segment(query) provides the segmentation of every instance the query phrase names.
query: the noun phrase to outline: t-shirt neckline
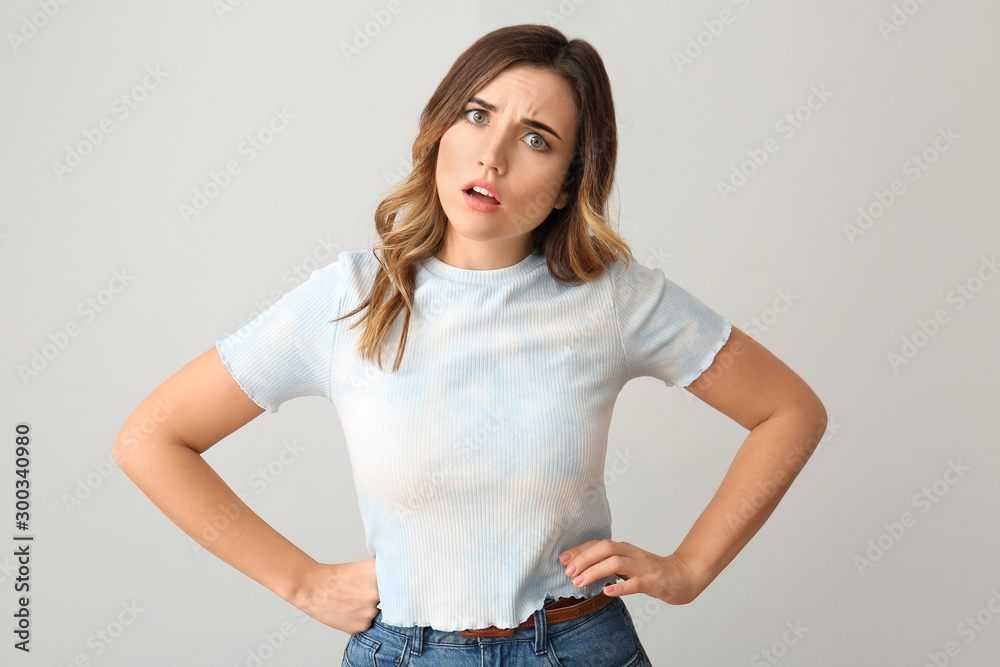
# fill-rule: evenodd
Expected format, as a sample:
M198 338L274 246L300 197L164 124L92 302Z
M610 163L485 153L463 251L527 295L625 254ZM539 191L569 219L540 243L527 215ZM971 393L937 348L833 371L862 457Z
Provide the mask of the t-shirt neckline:
M510 266L494 269L480 270L461 268L445 263L433 255L425 260L423 267L432 273L443 278L460 282L476 284L494 284L512 281L531 272L545 263L544 253L536 248L519 262Z

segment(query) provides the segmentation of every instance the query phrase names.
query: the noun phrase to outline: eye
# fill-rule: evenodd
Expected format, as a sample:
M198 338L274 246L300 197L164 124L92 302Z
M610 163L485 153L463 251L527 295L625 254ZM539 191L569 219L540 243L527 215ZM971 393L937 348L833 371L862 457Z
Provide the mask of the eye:
M544 151L549 150L549 144L539 133L532 133L528 135L528 143L533 148Z
M480 125L484 123L486 119L484 110L478 109L470 109L465 112L465 116L466 120L472 124ZM483 120L473 120L471 114L477 114Z
M472 125L485 125L487 117L485 110L477 108L465 110L463 113L464 121ZM547 152L551 151L551 147L547 141L538 133L531 133L527 135L527 142L530 147L540 152Z

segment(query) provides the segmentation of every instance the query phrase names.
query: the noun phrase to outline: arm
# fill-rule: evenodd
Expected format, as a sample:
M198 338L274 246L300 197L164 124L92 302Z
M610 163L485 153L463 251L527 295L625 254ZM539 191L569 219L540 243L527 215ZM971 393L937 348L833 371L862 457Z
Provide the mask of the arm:
M687 388L691 393L749 430L718 490L676 551L677 556L693 571L699 594L728 565L764 524L820 442L827 425L827 415L821 400L796 373L751 337L734 327L730 339L720 352L712 366Z
M817 446L826 428L827 415L821 400L798 375L755 340L734 326L729 339L717 354L711 366L685 389L750 431L715 494L675 553L663 558L625 542L591 541L575 547L560 558L570 576L584 575L578 586L616 574L627 580L604 591L614 595L644 592L674 605L693 601L721 572L761 528Z
M210 447L263 412L240 388L213 347L178 371L142 401L123 426L112 447L113 460L170 520L214 555L327 625L352 633L367 628L377 612L374 559L334 566L321 565L287 540L250 509L200 455Z

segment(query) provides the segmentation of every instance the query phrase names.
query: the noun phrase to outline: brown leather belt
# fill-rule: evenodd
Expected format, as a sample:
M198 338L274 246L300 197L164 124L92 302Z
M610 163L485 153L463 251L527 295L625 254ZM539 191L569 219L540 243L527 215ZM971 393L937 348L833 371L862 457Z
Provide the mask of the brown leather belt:
M616 598L607 596L602 591L596 595L580 602L576 602L576 598L563 598L550 603L544 607L546 614L546 624L549 625L570 620L584 616L597 610L612 602ZM518 629L535 627L534 614L515 628L500 629L495 626L479 629L471 629L459 631L462 637L477 637L510 636Z

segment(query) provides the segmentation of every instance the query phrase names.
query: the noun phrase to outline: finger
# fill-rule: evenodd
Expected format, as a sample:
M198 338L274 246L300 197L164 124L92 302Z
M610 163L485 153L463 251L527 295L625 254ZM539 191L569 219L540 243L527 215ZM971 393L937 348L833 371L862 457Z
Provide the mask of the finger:
M582 552L598 541L599 540L590 540L565 551L561 553L558 560L565 566L574 558Z
M607 539L596 540L585 543L576 549L575 553L565 565L569 576L574 577L585 571L589 567L602 560L617 554L631 555L632 545L625 542L617 542Z
M605 594L610 597L616 597L643 592L641 585L641 578L633 577L625 581L621 581L607 585L602 589Z
M575 586L582 588L601 579L610 577L615 575L622 576L630 576L636 574L632 562L626 557L615 554L591 566L585 570L579 575L574 576L572 580Z

